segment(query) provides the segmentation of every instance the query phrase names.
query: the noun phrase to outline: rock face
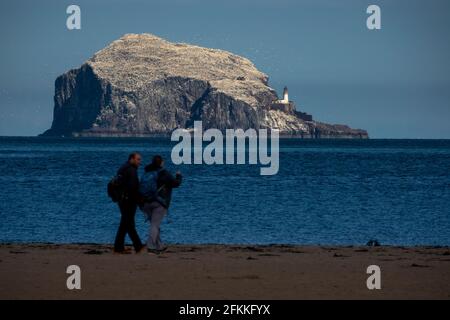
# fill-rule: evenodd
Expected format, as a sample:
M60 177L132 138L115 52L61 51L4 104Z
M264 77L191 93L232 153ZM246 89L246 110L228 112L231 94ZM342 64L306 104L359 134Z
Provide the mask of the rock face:
M128 34L98 52L78 69L71 70L58 77L55 82L54 115L52 126L44 135L73 136L133 136L163 134L170 134L175 128L191 128L195 120L203 120L203 129L216 128L223 130L229 128L278 128L281 134L308 137L347 137L366 138L368 132L337 125L329 125L312 121L304 121L293 111L284 111L272 109L272 103L279 98L274 90L268 86L268 76L257 70L249 60L225 51L178 43L172 43L150 34Z

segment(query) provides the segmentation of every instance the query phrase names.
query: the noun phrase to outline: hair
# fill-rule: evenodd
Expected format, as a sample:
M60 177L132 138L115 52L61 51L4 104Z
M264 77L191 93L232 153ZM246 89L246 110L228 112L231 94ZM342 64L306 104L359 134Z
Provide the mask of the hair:
M158 155L155 155L153 158L151 163L146 166L144 170L147 172L159 169L162 167L163 160L162 156Z
M128 157L128 161L132 160L133 159L138 155L140 154L137 152L133 152L131 153L130 153Z
M161 167L162 165L163 160L162 156L159 155L155 155L152 160L152 165L156 167Z

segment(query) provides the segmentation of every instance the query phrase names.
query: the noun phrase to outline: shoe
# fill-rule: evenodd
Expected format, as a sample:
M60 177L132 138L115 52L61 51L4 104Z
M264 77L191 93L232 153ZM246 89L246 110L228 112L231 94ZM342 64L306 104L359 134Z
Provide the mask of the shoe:
M158 255L163 253L163 252L167 250L167 247L162 248L164 249L147 249L148 253L150 254L154 254Z
M137 252L136 250L136 254L140 254L145 252L146 251L146 247L144 244Z

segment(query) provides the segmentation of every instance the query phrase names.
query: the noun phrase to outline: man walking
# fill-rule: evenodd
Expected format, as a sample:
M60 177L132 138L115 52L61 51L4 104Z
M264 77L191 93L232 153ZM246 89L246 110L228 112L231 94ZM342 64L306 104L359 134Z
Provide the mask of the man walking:
M121 166L117 173L120 180L120 183L124 191L122 199L118 203L121 214L120 224L116 235L114 247L114 252L119 254L124 253L130 253L126 251L124 246L126 233L128 234L133 244L136 253L141 252L144 247L142 244L135 227L135 217L137 206L139 199L139 182L137 170L141 163L142 159L141 155L136 152L130 154L126 163Z

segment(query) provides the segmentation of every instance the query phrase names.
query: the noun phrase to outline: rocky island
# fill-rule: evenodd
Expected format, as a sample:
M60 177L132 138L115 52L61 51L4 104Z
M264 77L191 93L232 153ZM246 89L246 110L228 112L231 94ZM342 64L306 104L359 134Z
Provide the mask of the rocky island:
M350 128L344 125L332 125L314 121L311 116L296 109L293 102L289 101L286 87L283 98L279 100L276 91L269 86L267 75L257 70L250 60L222 50L212 49L181 43L172 43L150 34L127 34L101 50L77 69L70 70L57 78L55 84L53 126L42 135L51 136L135 136L168 135L177 128L192 128L194 121L199 120L203 121L203 128L232 129L265 128L280 129L280 135L308 138L369 138L365 130Z

